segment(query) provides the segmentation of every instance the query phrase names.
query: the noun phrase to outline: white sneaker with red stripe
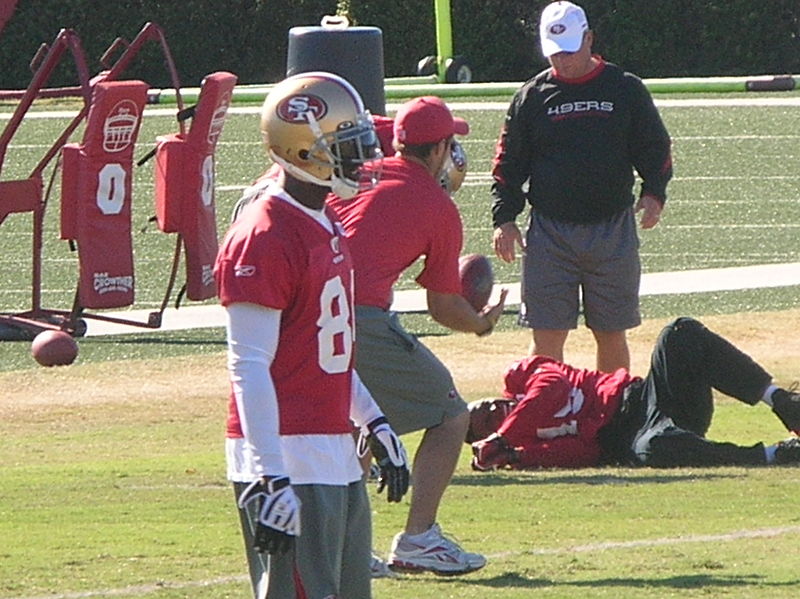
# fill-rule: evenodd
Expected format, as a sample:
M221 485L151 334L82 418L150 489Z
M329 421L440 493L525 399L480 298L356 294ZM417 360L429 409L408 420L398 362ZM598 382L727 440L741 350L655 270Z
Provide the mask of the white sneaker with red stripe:
M398 576L398 574L389 569L387 562L373 551L371 557L370 568L371 578L393 578Z
M483 555L466 552L454 541L444 536L439 525L435 523L429 530L418 535L397 534L394 538L388 561L389 566L393 571L414 572L430 572L440 575L456 575L468 573L480 569L486 565L486 559Z

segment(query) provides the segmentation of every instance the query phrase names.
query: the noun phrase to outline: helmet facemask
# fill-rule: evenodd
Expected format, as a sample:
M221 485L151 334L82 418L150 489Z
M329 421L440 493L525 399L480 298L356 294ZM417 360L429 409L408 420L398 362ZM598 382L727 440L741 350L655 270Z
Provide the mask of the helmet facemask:
M310 149L308 159L315 164L332 169L330 185L332 192L344 199L350 199L360 192L371 189L377 185L381 173L383 156L370 114L366 111L358 113L356 122L342 121L335 132L323 133L313 115L308 115L309 126L315 134L316 141Z
M483 439L496 432L506 418L514 409L517 403L516 401L508 398L486 398L468 403L470 420L469 427L466 435L465 442L470 444Z
M467 157L462 145L457 140L452 139L450 145L450 149L439 176L440 185L451 195L459 190L466 176L467 164Z

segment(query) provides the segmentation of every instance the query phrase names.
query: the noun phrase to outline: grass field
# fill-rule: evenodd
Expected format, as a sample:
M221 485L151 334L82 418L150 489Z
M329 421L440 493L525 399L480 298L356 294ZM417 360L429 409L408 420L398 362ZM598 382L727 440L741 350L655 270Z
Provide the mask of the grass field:
M67 368L2 373L0 461L0 598L164 597L246 597L245 565L229 488L224 480L221 449L226 385L222 351L216 354L82 364ZM552 597L793 597L799 588L796 547L800 533L797 499L799 468L635 470L613 468L519 473L476 474L470 471L465 450L440 515L443 525L467 546L488 553L491 562L483 571L452 580L420 575L374 582L375 597L419 598ZM480 341L463 334L429 338L429 343L450 366L468 399L495 394L501 369L517 356L527 334L509 330ZM706 322L763 360L780 381L796 375L800 341L794 335L776 339L775 330L800 324L800 310L765 314L756 324L737 315L709 317ZM764 405L749 408L721 398L711 437L747 443L778 440L785 434ZM376 547L385 551L404 518L404 506L390 506L372 491ZM660 323L650 320L632 335L635 368L641 369ZM591 343L582 330L572 342L579 361L590 360ZM412 450L418 437L410 436L406 442Z
M641 234L643 270L649 272L758 264L794 262L800 258L800 245L794 240L800 223L798 132L798 106L786 105L754 106L746 101L798 100L800 93L726 95L721 101L739 100L743 105L704 105L715 98L659 97L662 115L673 137L675 176L669 187L670 201L659 227ZM465 253L477 252L491 255L489 173L494 143L504 115L503 103L494 99L484 104L452 102L456 112L471 121L472 133L463 140L471 162L466 183L456 198L465 224ZM156 308L162 300L175 237L159 233L148 219L153 213L152 162L135 169L133 230L136 274L136 308ZM263 154L257 136L257 107L237 108L228 118L218 150L217 181L217 204L220 235L224 232L230 211L242 189L263 170ZM647 297L642 302L643 315L651 319L681 314L729 313L787 309L796 305L797 286L777 289ZM19 311L30 307L31 226L29 214L13 214L0 226L0 249L5 259L0 264L0 311ZM175 352L215 351L223 339L217 330L188 333L158 333L143 340L83 340L81 359L162 356ZM76 256L58 236L58 180L57 176L45 223L43 306L67 310L71 305L77 278ZM39 113L24 122L11 144L2 172L2 180L26 177L74 112L55 119ZM146 114L135 157L144 156L157 135L175 131L174 113L161 107ZM0 370L33 367L25 343L0 343ZM409 316L406 321L412 329L425 334L445 333L425 316ZM498 281L513 282L518 279L518 267L493 260ZM414 288L415 268L399 281L398 289ZM501 326L513 331L514 319L510 316ZM51 112L60 106L49 101L45 107Z
M244 560L230 491L224 479L222 441L226 388L223 332L217 328L192 331L83 339L78 364L63 369L38 369L30 358L26 341L0 344L0 599L112 597L202 598L247 597ZM491 561L483 571L455 580L424 576L375 581L376 598L503 597L795 597L800 589L799 468L635 470L619 469L482 474L470 472L465 450L441 513L442 525L469 548L485 552ZM799 106L700 106L684 103L661 108L674 140L675 170L668 208L658 229L642 233L642 258L645 272L800 261ZM643 300L644 325L632 333L633 371L644 372L653 338L669 318L682 314L700 317L762 362L786 385L800 376L798 285L775 289L658 296ZM422 314L404 317L452 369L463 395L469 400L496 393L502 368L525 351L529 334L515 327L509 313L499 331L487 339L445 333ZM457 199L466 225L466 252L490 253L488 169L503 111L490 103L485 110L455 109L471 121L473 132L466 141L471 173ZM136 170L134 206L138 308L158 305L175 240L154 230L139 232L152 212L152 165ZM218 153L217 194L220 231L241 189L263 169L254 113L230 114ZM12 215L0 226L0 311L25 310L29 301L30 221L27 215ZM751 409L721 397L711 437L743 443L775 442L786 434L764 405ZM76 278L75 258L58 236L57 186L46 222L44 305L69 308ZM2 180L24 177L67 120L33 117L25 121L3 166ZM407 512L373 495L375 547L385 551ZM155 135L175 130L173 117L159 113L146 116L136 157L144 154ZM567 353L576 364L592 365L592 346L585 329L571 336ZM516 268L494 263L499 281L516 282ZM411 274L398 287L412 288ZM406 441L412 450L419 439L412 435Z

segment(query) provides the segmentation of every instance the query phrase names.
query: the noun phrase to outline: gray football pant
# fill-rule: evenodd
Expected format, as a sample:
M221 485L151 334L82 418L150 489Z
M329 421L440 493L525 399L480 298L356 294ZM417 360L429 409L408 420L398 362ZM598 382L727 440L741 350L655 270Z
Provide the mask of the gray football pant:
M254 599L296 599L296 581L301 581L308 599L319 599L331 595L351 599L371 599L370 559L371 555L371 514L364 479L345 486L319 485L292 485L301 503L301 534L296 543L294 551L278 557L268 556L253 550L253 532L255 524L255 508L239 511ZM233 483L236 500L246 487L247 483Z

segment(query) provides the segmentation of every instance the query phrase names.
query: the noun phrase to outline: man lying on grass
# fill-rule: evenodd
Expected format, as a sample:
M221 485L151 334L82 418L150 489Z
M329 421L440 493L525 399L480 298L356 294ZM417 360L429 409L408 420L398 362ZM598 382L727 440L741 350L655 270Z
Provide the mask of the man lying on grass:
M651 357L650 371L645 378L633 376L625 369L607 373L575 368L546 356L532 355L513 364L505 374L504 398L479 400L470 404L471 422L466 441L472 444L473 469L483 471L503 467L519 469L542 467L582 467L606 464L639 465L658 467L753 465L800 463L800 439L795 436L773 445L742 446L705 439L713 413L712 388L752 406L763 400L790 431L800 433L800 394L775 386L769 373L747 355L696 320L681 317L662 329Z

